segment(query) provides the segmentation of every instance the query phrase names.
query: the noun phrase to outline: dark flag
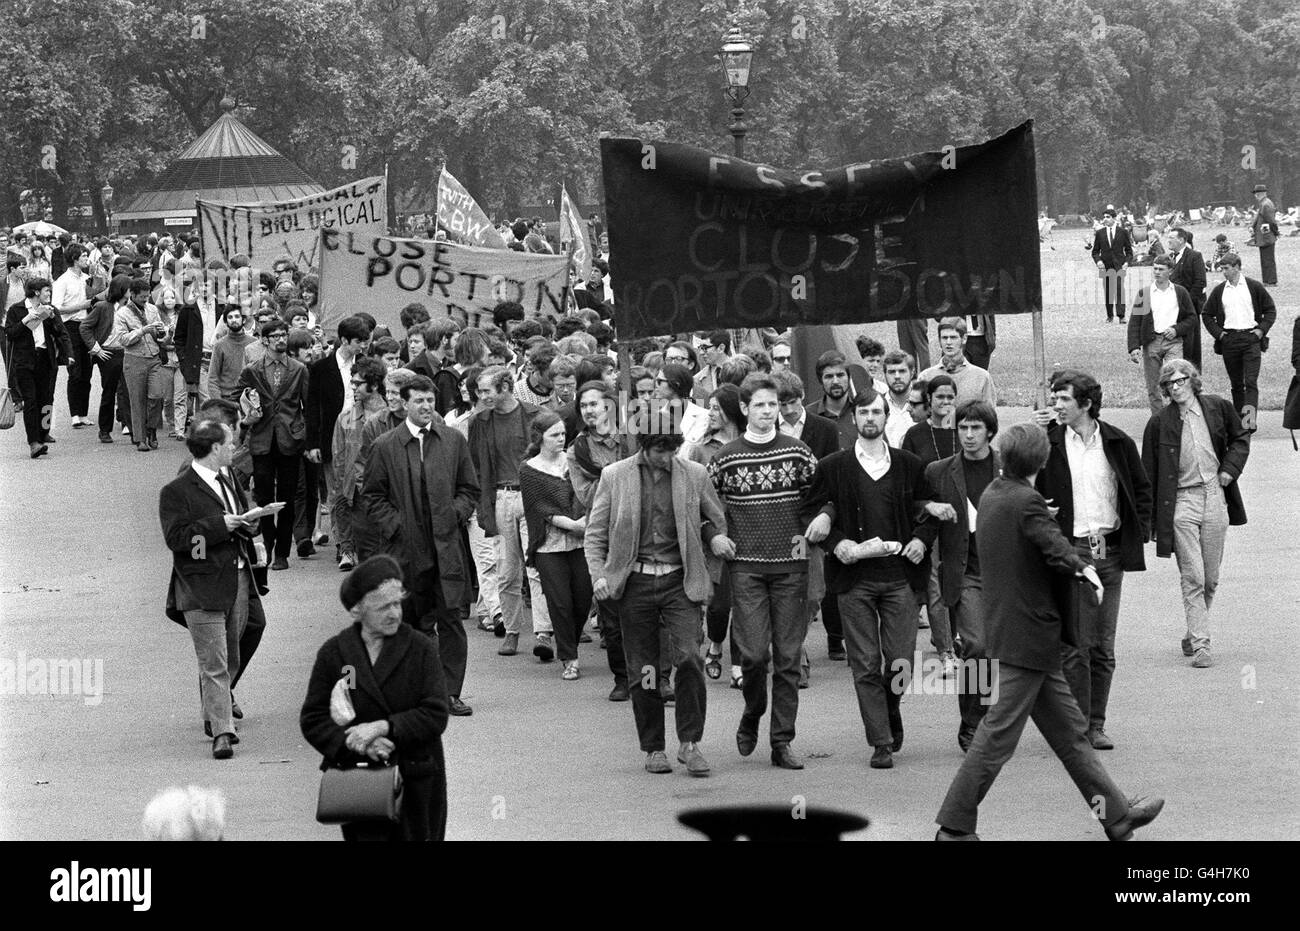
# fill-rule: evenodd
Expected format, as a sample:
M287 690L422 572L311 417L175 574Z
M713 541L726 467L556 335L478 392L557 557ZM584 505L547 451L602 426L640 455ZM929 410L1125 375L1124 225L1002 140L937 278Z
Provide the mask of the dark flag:
M721 328L812 326L874 322L914 316L1026 313L1042 307L1032 120L984 143L818 171L779 170L682 144L607 137L601 143L616 322L621 339Z

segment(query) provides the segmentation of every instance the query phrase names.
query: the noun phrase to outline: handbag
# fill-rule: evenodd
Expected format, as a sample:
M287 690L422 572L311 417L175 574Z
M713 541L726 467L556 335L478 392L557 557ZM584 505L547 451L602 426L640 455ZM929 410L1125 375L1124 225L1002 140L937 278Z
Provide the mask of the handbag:
M323 824L336 824L363 821L386 821L395 823L400 820L403 794L403 783L398 766L363 765L353 768L330 768L323 772L318 795L316 820Z

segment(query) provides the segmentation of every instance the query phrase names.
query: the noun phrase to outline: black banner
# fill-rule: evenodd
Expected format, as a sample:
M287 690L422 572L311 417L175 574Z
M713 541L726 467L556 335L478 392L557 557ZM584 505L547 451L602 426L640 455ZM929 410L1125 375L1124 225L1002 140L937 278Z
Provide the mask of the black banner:
M1042 307L1032 120L988 142L819 171L780 170L681 144L606 137L601 143L616 321L621 338L721 328L862 323L916 316L1025 313Z

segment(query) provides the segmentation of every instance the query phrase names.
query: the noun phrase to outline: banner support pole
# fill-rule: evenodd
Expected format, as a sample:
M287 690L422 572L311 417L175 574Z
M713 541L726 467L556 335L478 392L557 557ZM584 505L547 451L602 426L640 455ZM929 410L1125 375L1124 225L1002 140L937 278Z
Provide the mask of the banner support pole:
M1034 401L1037 410L1041 410L1047 407L1047 400L1046 391L1047 387L1045 353L1043 321L1041 309L1036 309L1031 312L1033 336L1033 355L1036 384L1035 383Z

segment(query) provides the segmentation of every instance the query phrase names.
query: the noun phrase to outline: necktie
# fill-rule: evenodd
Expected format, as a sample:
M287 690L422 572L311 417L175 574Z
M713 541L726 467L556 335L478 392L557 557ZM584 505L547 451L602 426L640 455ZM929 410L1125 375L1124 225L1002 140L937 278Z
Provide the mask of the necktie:
M1108 245L1113 248L1114 234L1113 228L1108 228Z
M429 434L429 427L426 425L420 429L419 433L420 441L421 460L423 460L426 450L426 444Z
M271 366L271 375L273 388L278 391L281 381L281 365L277 362L273 362Z
M234 515L237 511L234 502L235 496L230 486L228 477L223 472L217 472L217 481L221 489L224 502L228 512Z
M419 466L419 488L420 498L419 505L420 515L425 532L431 536L431 515L429 507L429 492L427 478L427 472L424 460L430 428L426 425L420 429L421 456Z

